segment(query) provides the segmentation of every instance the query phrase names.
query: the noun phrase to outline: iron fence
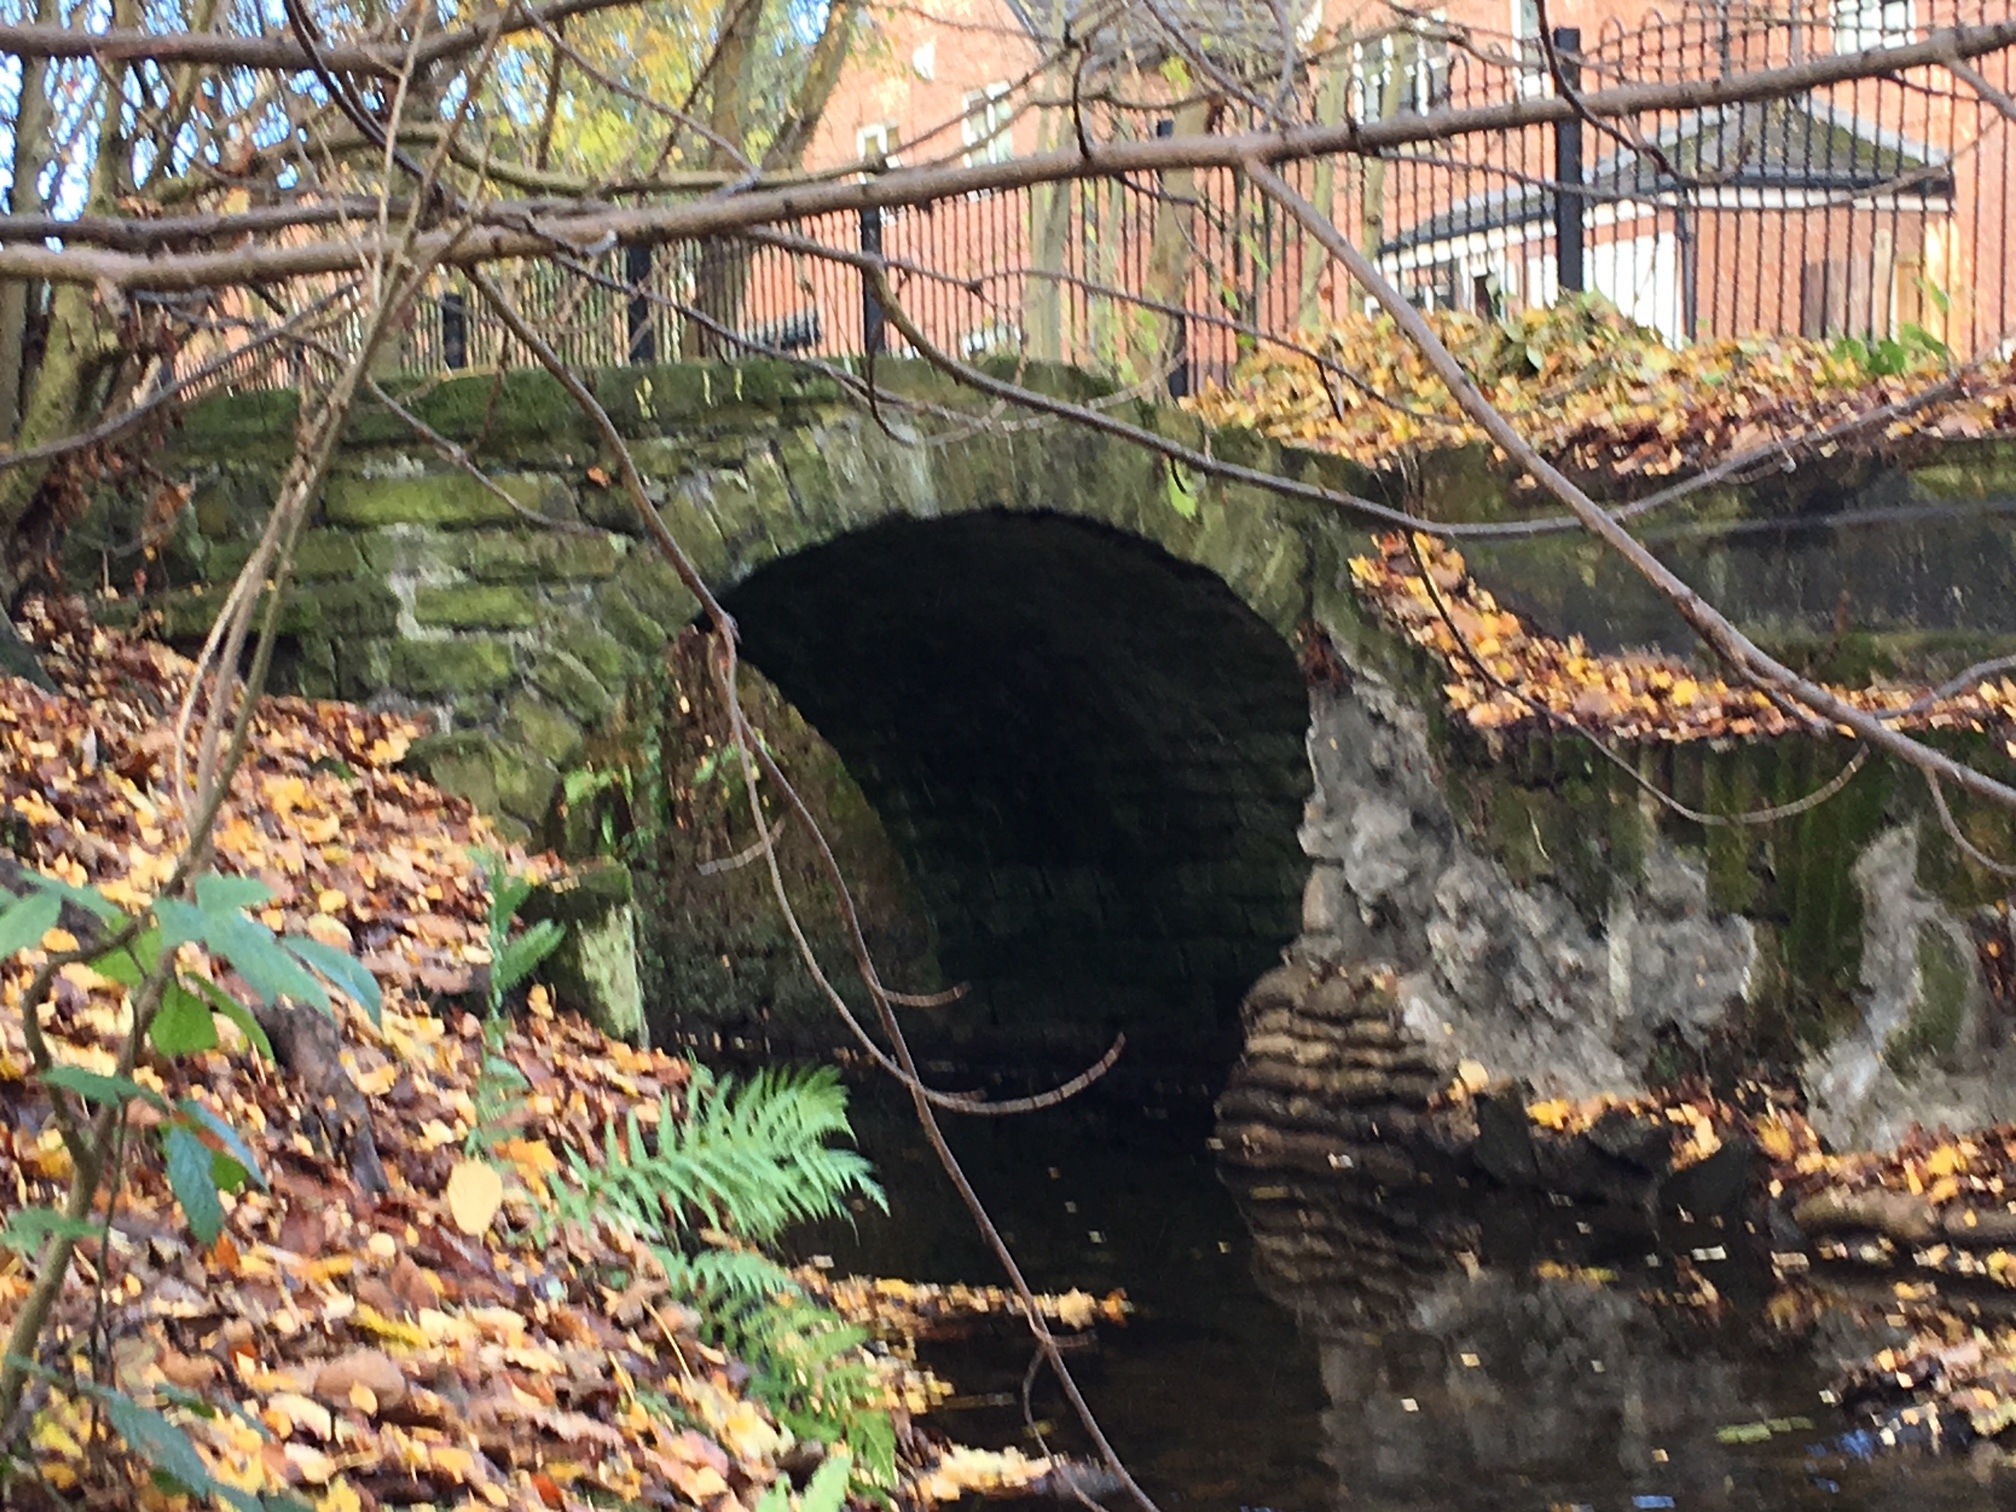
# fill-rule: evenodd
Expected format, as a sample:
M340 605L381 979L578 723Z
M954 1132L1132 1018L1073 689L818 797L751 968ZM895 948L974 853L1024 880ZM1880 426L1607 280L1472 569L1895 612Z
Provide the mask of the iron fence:
M1812 90L1784 101L1652 113L1599 128L1580 119L1436 139L1378 155L1292 164L1282 171L1420 305L1496 315L1592 289L1671 342L1762 333L1882 339L1916 328L1962 357L2006 345L2016 317L2008 226L2016 204L2011 125L1993 105L1940 70L1921 69ZM911 348L854 268L818 255L820 249L879 254L906 319L930 343L963 359L1009 353L1187 390L1219 379L1261 343L1300 336L1362 303L1309 239L1235 170L1211 170L962 195L896 211L833 214L795 222L766 236L669 247L620 247L588 263L525 262L498 275L567 360L586 365L761 354L844 360ZM1310 92L1331 120L1496 104L1548 91L1713 78L1917 35L1927 27L2006 16L2009 0L1920 0L1919 6L1816 0L1768 13L1717 0L1674 15L1492 50L1431 23L1332 50ZM449 278L420 307L391 365L418 374L526 364L528 355ZM248 360L233 378L242 385L294 382L308 358ZM1106 112L1099 129L1123 136L1171 129L1151 111ZM1995 88L2014 89L2006 53L1980 65Z

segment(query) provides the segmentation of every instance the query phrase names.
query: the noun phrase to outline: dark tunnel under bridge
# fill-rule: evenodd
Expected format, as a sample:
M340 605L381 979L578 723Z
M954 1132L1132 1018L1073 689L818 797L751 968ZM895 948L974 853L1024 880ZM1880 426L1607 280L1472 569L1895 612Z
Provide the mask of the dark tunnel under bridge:
M1238 1050L1236 1002L1294 934L1307 866L1296 837L1310 781L1305 749L1309 696L1292 649L1217 577L1126 534L1060 516L984 513L943 520L898 520L850 534L763 567L725 599L742 632L745 655L833 746L881 819L930 922L945 979L972 984L958 1005L904 1013L919 1048L933 1057L1043 1065L1096 1055L1117 1031L1127 1033L1131 1069L1226 1067Z

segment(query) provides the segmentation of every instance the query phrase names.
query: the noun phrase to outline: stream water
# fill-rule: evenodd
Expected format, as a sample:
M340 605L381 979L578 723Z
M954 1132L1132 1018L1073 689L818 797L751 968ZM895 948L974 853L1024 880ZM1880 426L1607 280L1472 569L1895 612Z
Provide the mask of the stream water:
M1118 1451L1166 1512L1481 1509L1510 1512L1708 1512L1712 1509L1949 1509L2016 1506L2016 1484L1964 1456L1874 1450L1821 1394L1843 1363L1882 1347L1886 1325L1833 1315L1795 1320L1711 1233L1685 1234L1667 1255L1574 1211L1532 1211L1466 1192L1402 1198L1327 1182L1258 1179L1219 1164L1201 1095L1089 1096L1036 1116L953 1122L952 1141L989 1209L1039 1289L1125 1290L1137 1313L1072 1356L1081 1383ZM900 1102L874 1087L856 1091L855 1125L888 1190L891 1212L801 1235L803 1254L828 1256L838 1269L940 1281L998 1282L1000 1273ZM937 1421L955 1438L1034 1451L1019 1399L1030 1349L1010 1331L928 1348L926 1358L962 1395ZM1087 1449L1047 1377L1033 1393L1034 1415L1055 1449Z

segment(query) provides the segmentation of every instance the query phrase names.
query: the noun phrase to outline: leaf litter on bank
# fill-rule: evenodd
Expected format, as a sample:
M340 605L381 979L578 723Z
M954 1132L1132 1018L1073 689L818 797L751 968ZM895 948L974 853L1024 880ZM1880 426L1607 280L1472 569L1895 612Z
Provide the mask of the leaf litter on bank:
M387 1506L582 1509L609 1501L785 1512L779 1466L793 1440L745 1391L749 1372L702 1340L702 1319L656 1287L650 1248L619 1229L573 1225L531 1244L571 1151L596 1160L611 1122L683 1107L688 1063L609 1039L555 1008L540 987L494 1048L474 1015L440 999L468 992L489 960L482 849L529 876L552 876L558 864L508 847L472 808L398 769L417 726L341 704L278 698L261 702L248 755L215 832L219 870L265 884L261 923L361 955L384 990L378 1022L339 1000L340 1062L368 1104L389 1190L373 1198L326 1148L323 1126L291 1077L247 1049L257 1023L220 1018L214 1047L136 1067L136 1126L181 1099L203 1127L237 1130L265 1180L219 1196L194 1240L161 1168L133 1159L106 1247L98 1215L57 1308L56 1333L80 1347L93 1312L89 1278L106 1278L118 1388L186 1436L205 1473L233 1491L292 1494L320 1512L368 1512ZM0 678L0 813L12 849L29 866L137 909L168 879L181 821L169 796L170 723L190 665L165 647L96 630L62 606L36 605L26 624L61 691ZM0 1199L10 1221L0 1261L0 1327L27 1295L36 1248L71 1168L43 1087L32 1079L19 1005L41 951L73 947L76 938L57 928L0 970ZM1026 1490L1058 1467L1018 1456L952 1451L909 1419L932 1400L899 1362L885 1372L916 1499ZM43 1019L69 1079L104 1078L131 1012L125 983L78 965L64 968ZM113 1487L83 1484L98 1414L89 1391L54 1386L41 1393L28 1443L48 1492L106 1497ZM485 1177L456 1180L487 1056L515 1065L526 1087ZM114 1503L170 1512L185 1499L137 1475ZM219 969L217 1002L236 1003L241 984Z

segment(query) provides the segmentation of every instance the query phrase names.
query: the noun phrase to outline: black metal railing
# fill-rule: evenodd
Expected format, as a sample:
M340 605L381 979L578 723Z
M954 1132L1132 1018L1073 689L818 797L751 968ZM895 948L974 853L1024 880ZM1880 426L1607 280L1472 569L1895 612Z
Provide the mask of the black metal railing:
M1420 305L1496 314L1592 289L1673 342L1759 333L1886 338L1915 325L1962 357L2005 345L2016 322L2009 226L2016 210L2016 128L1989 102L1941 70L1920 69L1819 89L1783 101L1653 113L1602 127L1576 119L1429 141L1376 157L1297 163L1284 171ZM811 217L765 237L656 248L622 246L586 264L525 262L498 273L564 358L586 365L761 354L840 360L909 348L854 268L817 256L819 247L880 255L904 314L927 341L964 359L1002 353L1069 363L1180 394L1217 379L1269 338L1291 339L1363 303L1303 232L1232 170L957 195L914 208ZM1429 25L1335 54L1336 79L1310 81L1359 118L1503 102L1549 91L1716 77L1907 36L1876 32L1900 7L1848 9L1824 0L1768 15L1717 0L1627 29L1614 21L1590 39L1571 29L1504 49L1458 46ZM415 317L393 364L412 373L523 365L530 357L448 277ZM1916 29L2007 16L2009 0L1919 0ZM246 386L297 381L297 364L257 359L233 376ZM1115 134L1167 132L1168 123L1143 110L1100 119ZM1998 88L2016 90L2006 53L1980 65Z

